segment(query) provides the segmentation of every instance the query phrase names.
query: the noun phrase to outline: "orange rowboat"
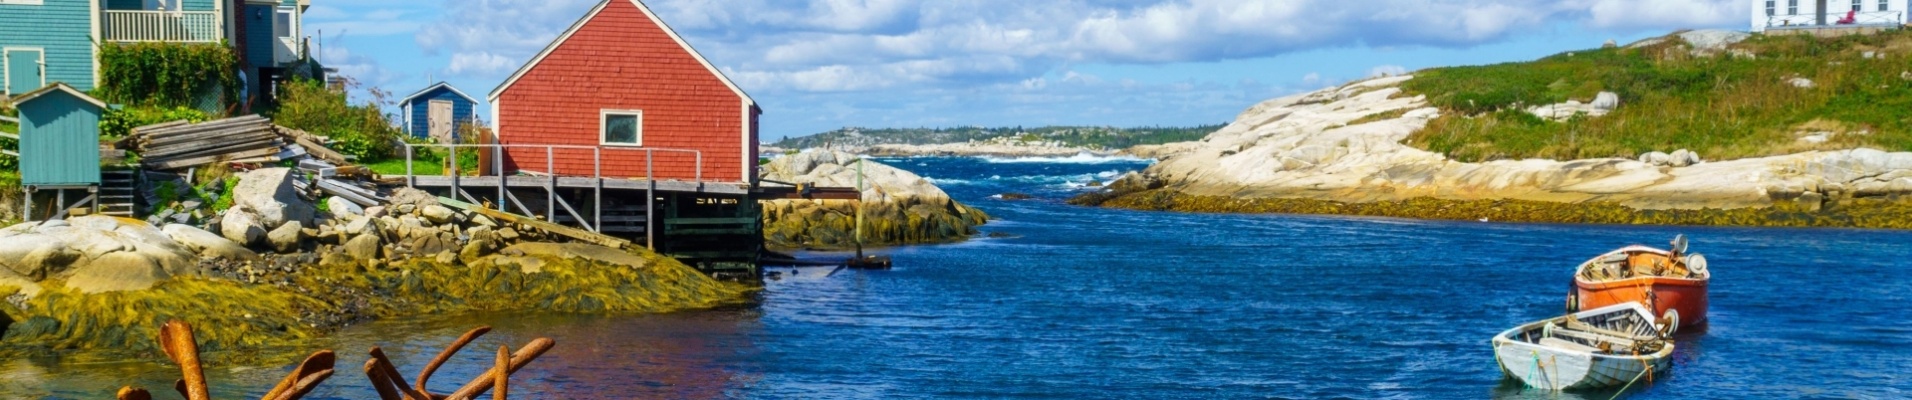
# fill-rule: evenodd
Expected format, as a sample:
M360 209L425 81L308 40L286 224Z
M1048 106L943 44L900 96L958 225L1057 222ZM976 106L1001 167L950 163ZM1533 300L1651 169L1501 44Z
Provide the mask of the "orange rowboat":
M1684 329L1704 326L1707 321L1709 271L1703 255L1686 253L1687 242L1683 235L1674 239L1671 250L1663 250L1639 245L1629 246L1601 255L1581 264L1574 275L1575 288L1571 306L1574 310L1591 309L1631 302L1645 305L1666 325Z

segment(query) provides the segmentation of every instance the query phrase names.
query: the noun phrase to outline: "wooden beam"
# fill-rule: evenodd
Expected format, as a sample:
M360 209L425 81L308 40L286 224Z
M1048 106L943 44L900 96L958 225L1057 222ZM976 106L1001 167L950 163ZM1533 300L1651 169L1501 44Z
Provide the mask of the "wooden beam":
M438 202L448 207L474 212L504 223L525 225L554 234L570 237L580 241L618 249L629 249L634 247L633 243L627 240L574 228L511 213L490 209L444 197L438 197Z

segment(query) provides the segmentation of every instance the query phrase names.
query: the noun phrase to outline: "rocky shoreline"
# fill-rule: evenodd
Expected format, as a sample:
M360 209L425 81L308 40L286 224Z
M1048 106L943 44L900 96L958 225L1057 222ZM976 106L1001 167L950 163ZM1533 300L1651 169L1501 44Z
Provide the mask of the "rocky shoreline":
M983 211L961 204L919 175L841 151L817 151L813 150L781 157L763 166L763 173L766 179L817 186L856 187L858 183L858 163L862 163L863 242L867 246L944 243L961 241L979 233L977 228L987 223L989 217ZM781 249L847 249L855 246L857 202L844 200L775 200L763 202L766 245Z
M1278 212L1343 214L1448 219L1487 219L1499 221L1907 228L1902 219L1912 216L1904 199L1912 198L1912 153L1862 149L1807 152L1780 156L1707 162L1689 151L1651 152L1636 159L1458 161L1401 143L1443 111L1429 106L1423 96L1406 96L1398 86L1412 76L1378 79L1271 100L1247 109L1234 123L1202 140L1131 150L1162 161L1104 191L1085 195L1075 202L1127 208L1206 212ZM1524 211L1508 211L1480 204L1526 204Z
M716 281L673 259L639 249L630 251L579 243L439 205L432 195L407 189L395 190L388 205L360 209L350 203L333 201L323 213L301 197L284 169L264 169L240 175L230 208L207 229L185 224L154 225L138 220L96 215L0 228L0 323L0 352L104 358L157 355L151 341L161 320L180 319L199 327L202 346L212 351L282 347L317 337L340 327L369 320L476 311L530 311L576 313L651 313L705 308L749 302L750 286Z

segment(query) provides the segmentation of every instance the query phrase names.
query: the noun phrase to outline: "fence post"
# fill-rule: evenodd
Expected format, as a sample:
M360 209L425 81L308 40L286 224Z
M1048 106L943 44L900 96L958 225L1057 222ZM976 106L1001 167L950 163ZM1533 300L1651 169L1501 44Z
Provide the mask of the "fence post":
M502 144L492 144L491 147L493 155L491 162L494 174L498 177L499 181L498 192L497 197L500 211L509 211L508 200L506 193L508 182L506 177L503 173L502 164Z

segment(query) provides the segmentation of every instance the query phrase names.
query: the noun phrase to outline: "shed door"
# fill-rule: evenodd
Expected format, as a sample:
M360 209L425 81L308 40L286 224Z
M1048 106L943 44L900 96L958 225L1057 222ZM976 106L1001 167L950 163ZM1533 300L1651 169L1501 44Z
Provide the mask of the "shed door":
M45 86L44 73L44 55L42 50L6 49L4 56L6 74L5 91L11 94L23 94L41 88Z
M431 138L441 142L449 142L452 137L454 119L453 114L453 105L450 101L440 100L431 100L429 104L428 114L429 132Z

